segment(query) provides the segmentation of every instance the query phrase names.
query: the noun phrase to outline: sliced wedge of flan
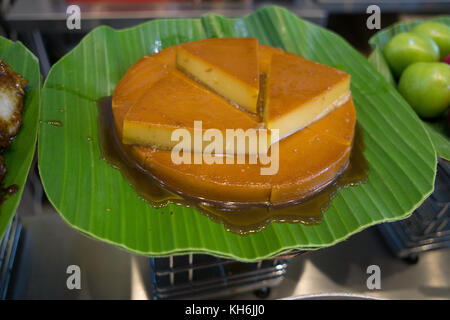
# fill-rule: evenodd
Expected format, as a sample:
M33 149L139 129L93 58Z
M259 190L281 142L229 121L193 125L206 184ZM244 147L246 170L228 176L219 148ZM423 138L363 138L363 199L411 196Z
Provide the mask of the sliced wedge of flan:
M209 39L182 44L177 47L176 59L177 67L179 68L227 99L235 103L251 112L256 113L259 90L260 85L259 82L260 73L259 68L259 58L258 43L257 39L249 38L229 38L225 39Z
M279 129L279 138L282 139L300 130L322 118L350 99L350 76L345 72L311 61L290 53L273 54L268 71L265 90L264 119L266 129Z

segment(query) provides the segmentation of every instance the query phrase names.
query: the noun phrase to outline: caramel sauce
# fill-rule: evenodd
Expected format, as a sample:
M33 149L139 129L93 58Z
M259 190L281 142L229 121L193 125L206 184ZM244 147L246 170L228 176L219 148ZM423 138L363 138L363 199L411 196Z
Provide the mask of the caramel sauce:
M116 133L112 111L112 97L106 97L98 100L100 146L103 158L109 164L120 171L125 179L133 188L139 197L154 207L162 207L170 203L194 208L214 221L222 224L230 231L243 235L259 231L265 227L271 222L278 222L301 223L308 225L322 223L323 213L329 206L333 198L340 189L365 183L368 175L368 165L363 154L364 146L362 132L357 124L352 151L348 166L325 189L311 198L300 201L291 201L287 203L274 205L269 203L244 203L213 201L188 195L179 191L159 180L150 172L144 169L129 156L128 146L123 145L119 140Z

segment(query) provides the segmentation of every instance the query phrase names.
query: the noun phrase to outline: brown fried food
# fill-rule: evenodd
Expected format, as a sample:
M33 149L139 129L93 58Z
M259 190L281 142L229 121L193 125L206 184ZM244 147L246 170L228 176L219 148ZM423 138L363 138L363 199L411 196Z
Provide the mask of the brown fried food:
M0 147L5 148L9 146L19 130L22 122L22 112L24 101L25 91L25 87L28 81L19 74L15 72L2 60L0 60Z

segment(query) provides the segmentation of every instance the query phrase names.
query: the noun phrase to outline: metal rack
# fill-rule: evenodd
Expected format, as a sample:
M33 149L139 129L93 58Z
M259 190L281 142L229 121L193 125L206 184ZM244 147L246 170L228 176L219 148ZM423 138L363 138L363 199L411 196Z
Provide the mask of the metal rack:
M380 225L379 229L386 240L391 250L400 258L405 258L412 262L418 261L418 254L426 251L444 248L450 248L450 187L449 183L450 179L450 164L444 160L439 160L437 170L435 186L435 190L431 196L414 212L410 218L395 222Z
M0 241L0 300L5 300L8 289L9 282L10 280L19 241L22 229L22 225L18 217L15 215L9 226L7 231L4 236Z
M189 255L172 256L164 258L150 258L151 277L153 286L153 299L196 299L220 297L243 292L254 291L262 298L270 292L269 288L276 286L281 282L285 274L290 259L283 259L265 260L254 263L246 263L199 254L187 254Z

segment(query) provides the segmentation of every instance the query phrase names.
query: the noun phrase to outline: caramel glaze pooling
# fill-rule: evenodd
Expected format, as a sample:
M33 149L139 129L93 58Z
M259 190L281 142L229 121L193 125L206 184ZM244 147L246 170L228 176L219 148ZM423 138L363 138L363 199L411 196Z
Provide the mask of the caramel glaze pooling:
M172 203L193 207L214 220L224 224L229 230L243 234L258 231L272 221L301 222L307 224L319 223L322 219L322 213L327 207L338 189L365 182L368 170L362 151L363 147L362 136L359 129L354 133L356 114L351 100L324 118L280 142L280 172L269 178L259 175L259 165L198 165L174 165L170 160L170 152L145 147L125 145L121 142L123 121L128 111L146 91L175 68L176 47L170 47L151 57L145 56L132 66L116 87L113 98L104 98L99 101L99 120L101 147L105 160L120 170L125 178L133 187L138 195L153 206L161 206ZM264 91L265 79L273 55L283 53L281 49L259 45L259 65L261 73L261 91ZM257 105L260 113L264 102L261 94ZM337 123L348 123L343 127L334 125Z

